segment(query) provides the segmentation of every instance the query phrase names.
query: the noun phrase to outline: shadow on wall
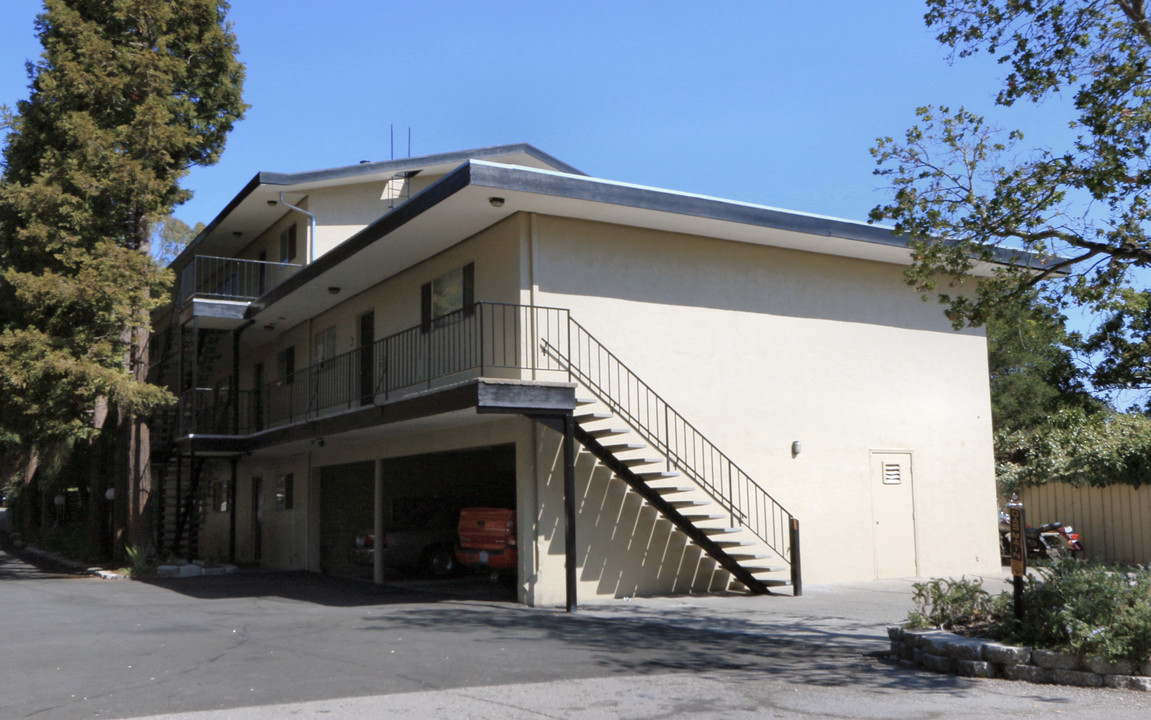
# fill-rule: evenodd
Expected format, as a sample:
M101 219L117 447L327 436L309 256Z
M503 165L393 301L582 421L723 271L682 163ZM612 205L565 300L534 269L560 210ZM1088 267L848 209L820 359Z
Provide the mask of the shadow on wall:
M717 591L726 589L731 577L636 493L586 451L581 449L576 460L578 581L582 584L595 583L597 596L621 598L625 597ZM564 552L564 536L562 532L552 532L548 553L562 556ZM548 496L562 500L562 466L557 466L550 482L557 490Z

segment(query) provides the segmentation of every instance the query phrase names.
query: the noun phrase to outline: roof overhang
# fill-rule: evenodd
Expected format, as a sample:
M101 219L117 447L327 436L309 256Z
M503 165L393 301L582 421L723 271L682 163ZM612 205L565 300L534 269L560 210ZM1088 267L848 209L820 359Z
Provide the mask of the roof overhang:
M608 181L572 174L469 160L402 205L324 255L260 299L248 310L248 318L258 316L274 324L279 317L289 321L331 303L329 288L338 287L343 297L355 294L517 213L524 212L587 220L902 265L911 264L906 242L888 228L701 196Z

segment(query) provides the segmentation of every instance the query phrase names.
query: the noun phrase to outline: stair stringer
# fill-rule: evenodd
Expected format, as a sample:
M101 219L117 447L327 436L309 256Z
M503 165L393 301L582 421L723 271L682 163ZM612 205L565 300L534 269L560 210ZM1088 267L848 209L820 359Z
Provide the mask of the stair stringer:
M749 533L738 531L725 537L726 541L739 541L737 553L725 548L731 545L715 540L708 531L718 531L722 528L700 524L692 521L676 506L677 500L670 499L660 492L659 480L646 481L642 475L648 473L629 464L629 458L622 453L614 452L594 434L596 431L586 426L590 423L577 421L575 428L575 439L595 457L685 535L696 545L732 576L733 580L756 594L772 594L769 587L788 584L786 582L758 577L733 555L749 555L755 557L777 556L768 546ZM629 448L629 452L641 452L645 454L662 454L643 443L636 442ZM683 499L703 499L717 509L719 505L710 501L702 491L694 492L682 493ZM619 442L620 433L613 433L613 441ZM773 567L762 572L776 572ZM596 420L606 420L597 416Z

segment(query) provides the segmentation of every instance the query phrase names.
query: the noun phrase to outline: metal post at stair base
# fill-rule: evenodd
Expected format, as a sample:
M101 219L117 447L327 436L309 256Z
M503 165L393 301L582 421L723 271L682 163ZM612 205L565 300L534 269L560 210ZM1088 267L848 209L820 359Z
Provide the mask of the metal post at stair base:
M797 518L791 517L789 527L791 579L793 588L793 596L802 596L802 580L801 567L800 544L799 521Z
M228 495L227 499L229 514L229 563L235 565L237 556L236 549L237 534L236 518L236 504L235 502L237 493L236 489L238 477L238 457L233 457L230 462L231 464L231 472L228 487Z
M566 611L570 613L577 610L576 535L575 524L576 520L575 503L575 474L574 417L569 412L564 419L564 493L565 539L566 599Z

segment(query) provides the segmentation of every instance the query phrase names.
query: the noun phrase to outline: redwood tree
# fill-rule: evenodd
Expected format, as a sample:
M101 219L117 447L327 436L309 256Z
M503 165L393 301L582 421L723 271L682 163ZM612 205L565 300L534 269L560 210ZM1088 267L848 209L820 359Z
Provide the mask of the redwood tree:
M118 438L115 467L117 513L123 541L145 545L151 538L144 509L149 488L147 412L171 399L165 390L146 383L150 314L171 280L148 254L153 224L191 196L179 183L192 166L216 163L231 127L243 116L242 87L244 73L223 0L47 0L35 25L44 50L37 61L28 63L29 97L3 116L5 135L0 193L0 435L16 439L20 453L34 459L36 449L71 437L92 439L100 434L105 410Z

